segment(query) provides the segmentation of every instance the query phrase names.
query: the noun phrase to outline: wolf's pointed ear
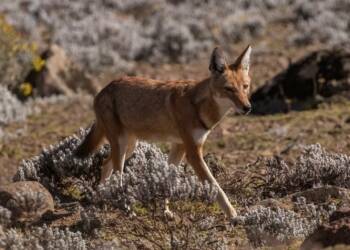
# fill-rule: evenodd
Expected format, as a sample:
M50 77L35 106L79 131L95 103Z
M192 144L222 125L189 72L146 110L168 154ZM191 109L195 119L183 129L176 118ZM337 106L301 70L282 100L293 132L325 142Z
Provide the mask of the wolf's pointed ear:
M244 70L244 71L248 73L249 71L250 64L250 60L251 50L252 50L250 45L247 46L247 47L237 59L235 63L235 65L239 67Z
M223 51L218 47L216 47L213 51L211 55L209 67L209 70L213 73L222 73L225 71L226 65L226 60Z

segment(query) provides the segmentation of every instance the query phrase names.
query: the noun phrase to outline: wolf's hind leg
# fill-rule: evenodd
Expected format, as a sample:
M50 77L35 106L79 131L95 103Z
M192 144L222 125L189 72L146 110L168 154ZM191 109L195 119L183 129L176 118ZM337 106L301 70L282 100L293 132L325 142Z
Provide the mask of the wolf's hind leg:
M130 158L134 151L137 141L136 137L134 135L130 135L129 133L128 139L128 143L127 148L125 160L126 158L126 160Z
M173 144L170 151L168 159L168 164L172 164L176 166L174 167L178 167L183 159L185 154L185 150L183 144ZM174 216L172 211L170 210L169 205L170 202L169 199L165 199L164 202L164 213L165 217L169 218L173 218Z
M127 133L121 124L117 116L111 109L106 109L102 114L100 118L102 120L106 137L111 147L111 151L110 155L112 162L112 164L109 162L102 167L100 183L104 183L111 175L113 171L113 169L120 172L121 177L122 176L125 158L126 153L128 144L128 135Z

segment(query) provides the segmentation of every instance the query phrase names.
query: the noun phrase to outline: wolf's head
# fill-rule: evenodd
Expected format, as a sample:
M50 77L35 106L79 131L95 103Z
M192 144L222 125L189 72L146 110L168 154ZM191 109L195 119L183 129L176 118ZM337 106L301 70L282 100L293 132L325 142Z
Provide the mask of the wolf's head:
M251 105L249 99L250 84L251 80L249 74L249 66L250 62L251 46L248 46L236 60L233 64L229 65L226 61L225 57L221 49L217 47L213 50L210 61L209 69L211 72L211 85L214 92L215 97L228 100L232 102L232 106L235 107L238 112L246 114L251 111Z

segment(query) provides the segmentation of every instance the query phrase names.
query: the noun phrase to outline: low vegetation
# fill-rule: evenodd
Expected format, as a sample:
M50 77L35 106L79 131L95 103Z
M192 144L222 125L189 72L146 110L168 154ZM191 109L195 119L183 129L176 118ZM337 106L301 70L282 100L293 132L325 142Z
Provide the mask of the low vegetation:
M161 213L160 209L152 210L156 207L160 207L165 198L169 198L172 202L188 200L192 202L196 200L212 203L216 196L216 189L207 183L202 184L192 175L185 172L184 167L175 168L166 164L167 157L157 147L144 143L139 143L133 155L126 163L126 169L122 179L120 175L116 174L104 185L96 186L102 162L109 152L109 148L105 146L87 159L78 159L74 157L73 152L87 131L82 129L79 136L75 135L67 138L55 145L51 145L38 156L22 162L15 177L15 181L34 180L41 182L49 189L61 207L73 200L78 202L87 209L81 212L81 219L74 228L82 230L84 238L93 233L99 237L106 221L98 215L101 211L101 205L109 207L109 212L118 209L129 214L148 214L150 210L157 214ZM267 196L274 198L284 197L297 191L310 189L314 186L322 186L330 184L346 187L349 159L348 155L329 153L319 145L311 145L304 149L293 167L289 167L282 159L275 158L267 161L265 183L256 189L257 200L262 200ZM320 205L309 203L302 197L290 202L294 205L289 208L283 207L270 207L261 205L248 207L237 219L237 225L241 225L251 244L255 246L260 246L273 244L282 244L294 239L301 239L307 236L319 225L324 222L335 209L336 205L332 202L325 205ZM52 246L40 238L47 229L52 240L51 244L61 244L67 246L78 240L82 241L75 249L85 249L85 242L80 234L43 227L43 229L32 228L24 233L26 240L20 238L23 233L17 234L12 228L6 231L2 244L8 247L15 243L11 239L15 238L18 245L28 244L40 244L48 247ZM211 222L201 221L196 230L206 230L206 236L196 237L195 246L200 246L208 238L208 233L222 235L211 228L216 220L214 216ZM172 247L183 245L174 233L185 225L182 219L169 228L173 238L169 239ZM4 226L8 225L9 212L3 207L1 221ZM219 246L224 247L228 242L224 240ZM56 235L61 235L62 239L58 239Z
M77 128L88 125L93 118L92 97L78 92L82 82L75 86L63 85L78 91L71 96L37 97L35 86L26 81L29 72L43 72L49 61L45 61L42 52L53 45L77 63L84 74L110 80L109 70L113 70L113 78L118 73L154 76L160 78L205 78L209 51L218 44L233 54L248 43L253 43L252 71L255 89L277 73L288 69L289 61L308 54L311 50L323 48L342 48L350 37L349 17L350 3L345 0L302 1L278 0L249 1L245 0L204 1L200 0L121 0L92 1L45 0L25 1L4 1L0 5L0 179L1 185L11 182L32 181L41 183L54 198L54 209L48 209L43 197L33 192L15 195L16 200L0 205L0 249L229 249L233 247L239 249L298 249L304 239L313 233L318 226L325 223L337 208L350 206L350 186L350 116L348 96L348 66L341 76L343 85L336 85L333 69L326 78L310 70L312 77L301 70L297 75L308 79L312 85L317 77L320 86L330 86L345 93L332 92L337 102L325 101L311 88L317 103L311 110L293 109L287 114L282 114L240 117L231 115L212 132L205 147L205 160L239 214L235 220L228 221L215 201L218 190L207 182L200 182L186 161L179 168L167 164L168 145L139 142L131 158L126 161L123 176L116 172L104 185L98 185L102 163L110 153L109 145L103 145L94 153L83 159L74 157L74 152L89 128L74 133ZM45 210L37 221L21 221L14 212L18 207ZM171 218L164 215L164 201L170 199ZM341 59L349 56L340 49ZM286 105L290 105L290 98L285 98Z
M62 249L83 250L87 249L85 240L82 238L81 233L75 233L68 230L61 230L57 228L52 229L52 228L45 226L41 227L32 228L29 232L20 233L13 229L9 230L2 235L0 233L0 247L7 249L17 249L21 250L28 249L49 249L47 250Z
M0 7L0 11L6 13L6 18L14 25L28 34L34 39L42 41L44 37L50 37L51 41L60 45L77 61L92 71L99 71L113 67L114 72L117 68L122 72L131 71L135 65L135 61L145 61L158 65L165 62L187 62L195 59L212 49L218 43L227 45L256 40L264 34L277 23L283 25L287 23L293 26L293 35L289 36L292 44L310 44L325 43L338 44L349 40L349 28L347 22L347 13L350 7L348 1L344 0L334 1L330 0L318 1L278 1L274 0L254 1L237 0L215 1L196 1L158 0L146 1L142 0L122 2L117 0L111 0L99 2L91 1L77 1L73 3L65 1L53 1L37 0L35 1L10 1L3 3Z

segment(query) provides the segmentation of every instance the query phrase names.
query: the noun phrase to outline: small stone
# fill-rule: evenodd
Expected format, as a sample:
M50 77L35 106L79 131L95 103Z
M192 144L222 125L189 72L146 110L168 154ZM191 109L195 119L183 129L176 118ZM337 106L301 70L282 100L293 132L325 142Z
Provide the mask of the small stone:
M52 197L45 187L38 182L32 181L24 181L20 182L15 182L5 186L0 186L0 205L10 210L12 214L12 220L22 222L31 222L39 220L43 214L54 210L54 202Z

